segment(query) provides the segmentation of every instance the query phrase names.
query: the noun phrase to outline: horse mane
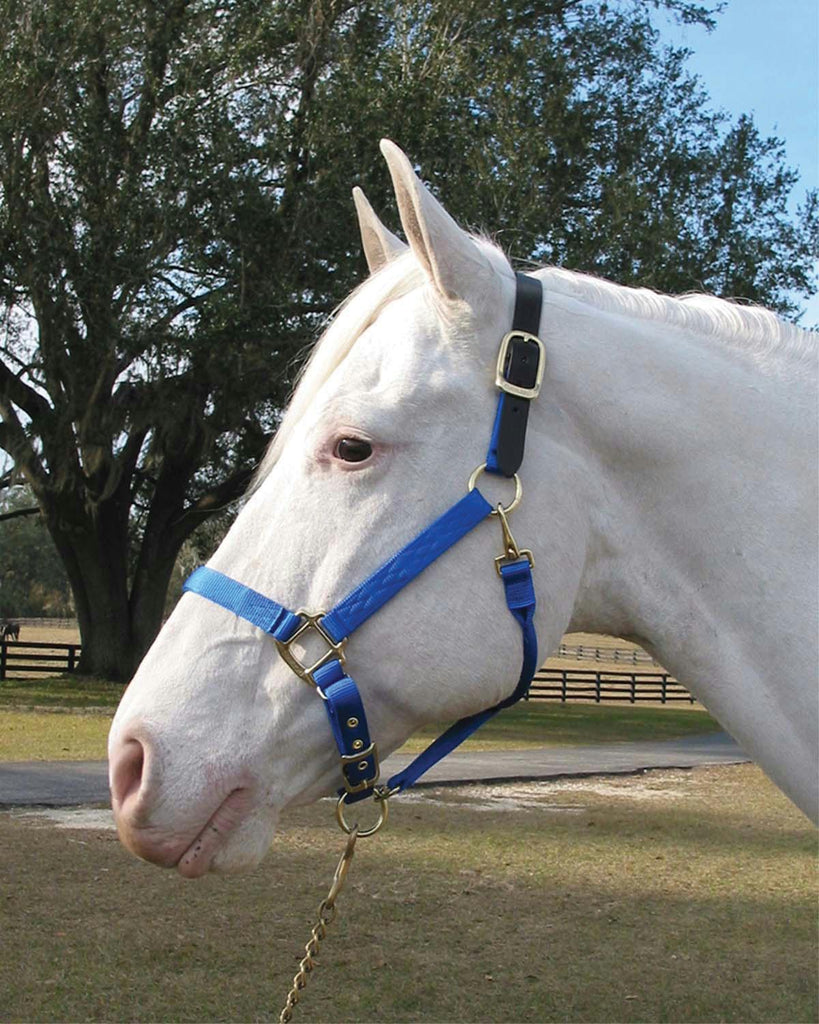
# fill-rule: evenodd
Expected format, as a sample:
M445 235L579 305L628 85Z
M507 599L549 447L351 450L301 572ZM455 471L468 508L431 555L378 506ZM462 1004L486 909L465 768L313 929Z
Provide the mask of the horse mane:
M780 355L792 356L801 361L815 360L817 351L816 338L812 333L783 320L769 310L702 293L692 293L675 297L644 288L627 287L587 274L549 266L536 273L544 286L546 297L551 292L589 304L601 311L663 323L717 339L730 347L743 352L761 365L769 365Z
M743 306L732 301L697 292L675 298L649 289L623 286L588 274L552 266L533 271L544 284L546 300L552 293L585 303L603 312L659 322L715 338L747 354L764 367L786 352L801 362L815 361L817 348L815 335L784 321L763 307ZM359 336L372 324L387 305L424 284L424 274L410 251L392 260L357 287L334 311L328 325L299 373L290 404L249 488L251 494L268 475L291 433L321 387L346 358ZM472 236L495 264L509 264L501 251L483 237Z

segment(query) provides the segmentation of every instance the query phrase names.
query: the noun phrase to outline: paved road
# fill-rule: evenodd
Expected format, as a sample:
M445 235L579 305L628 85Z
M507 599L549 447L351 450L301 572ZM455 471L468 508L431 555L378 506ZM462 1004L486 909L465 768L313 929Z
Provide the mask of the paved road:
M700 765L741 763L749 760L726 733L713 734L659 742L641 742L571 747L554 747L515 751L455 752L430 770L419 785L437 785L470 782L541 780L594 775L628 774L651 768L688 768ZM0 763L0 807L39 806L52 807L109 804L106 761L90 762L38 762ZM382 766L382 777L387 778L410 762L410 756L393 754Z

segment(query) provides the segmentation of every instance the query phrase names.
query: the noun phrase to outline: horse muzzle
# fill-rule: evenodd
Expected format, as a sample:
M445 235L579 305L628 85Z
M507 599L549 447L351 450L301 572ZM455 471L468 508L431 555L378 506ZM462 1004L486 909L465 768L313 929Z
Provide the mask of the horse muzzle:
M177 869L184 877L196 878L215 868L215 861L220 860L222 870L242 870L258 861L257 855L244 856L237 850L238 856L225 855L226 846L234 845L236 832L257 807L256 786L246 777L235 779L219 778L219 773L205 765L199 774L203 782L183 801L175 799L165 782L156 750L144 730L112 741L109 753L109 777L113 812L120 840L134 855L159 866Z

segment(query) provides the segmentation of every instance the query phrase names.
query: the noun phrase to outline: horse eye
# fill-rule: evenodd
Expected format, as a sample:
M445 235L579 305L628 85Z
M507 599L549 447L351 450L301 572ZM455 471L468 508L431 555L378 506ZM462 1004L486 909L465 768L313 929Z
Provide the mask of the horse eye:
M372 445L367 441L357 438L345 437L338 440L334 449L334 456L346 462L355 463L366 461L372 454Z

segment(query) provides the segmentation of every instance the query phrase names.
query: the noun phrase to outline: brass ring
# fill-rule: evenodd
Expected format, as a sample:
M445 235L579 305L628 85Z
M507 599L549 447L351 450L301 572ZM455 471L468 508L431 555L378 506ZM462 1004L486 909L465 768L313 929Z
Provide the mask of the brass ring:
M379 817L376 823L368 829L361 829L357 823L351 826L346 820L344 816L344 806L346 802L347 793L345 792L340 796L336 806L336 818L340 827L345 834L351 835L355 828L359 838L365 838L374 834L380 830L387 820L389 811L389 804L387 799L379 799L378 803Z
M513 477L515 484L515 495L510 505L506 507L500 506L503 512L507 515L517 508L520 503L523 491L522 484L519 476L516 472ZM486 469L486 462L477 467L470 476L468 483L468 491L471 492L475 488L477 481L480 476ZM493 509L491 515L496 516L499 514L497 509Z

